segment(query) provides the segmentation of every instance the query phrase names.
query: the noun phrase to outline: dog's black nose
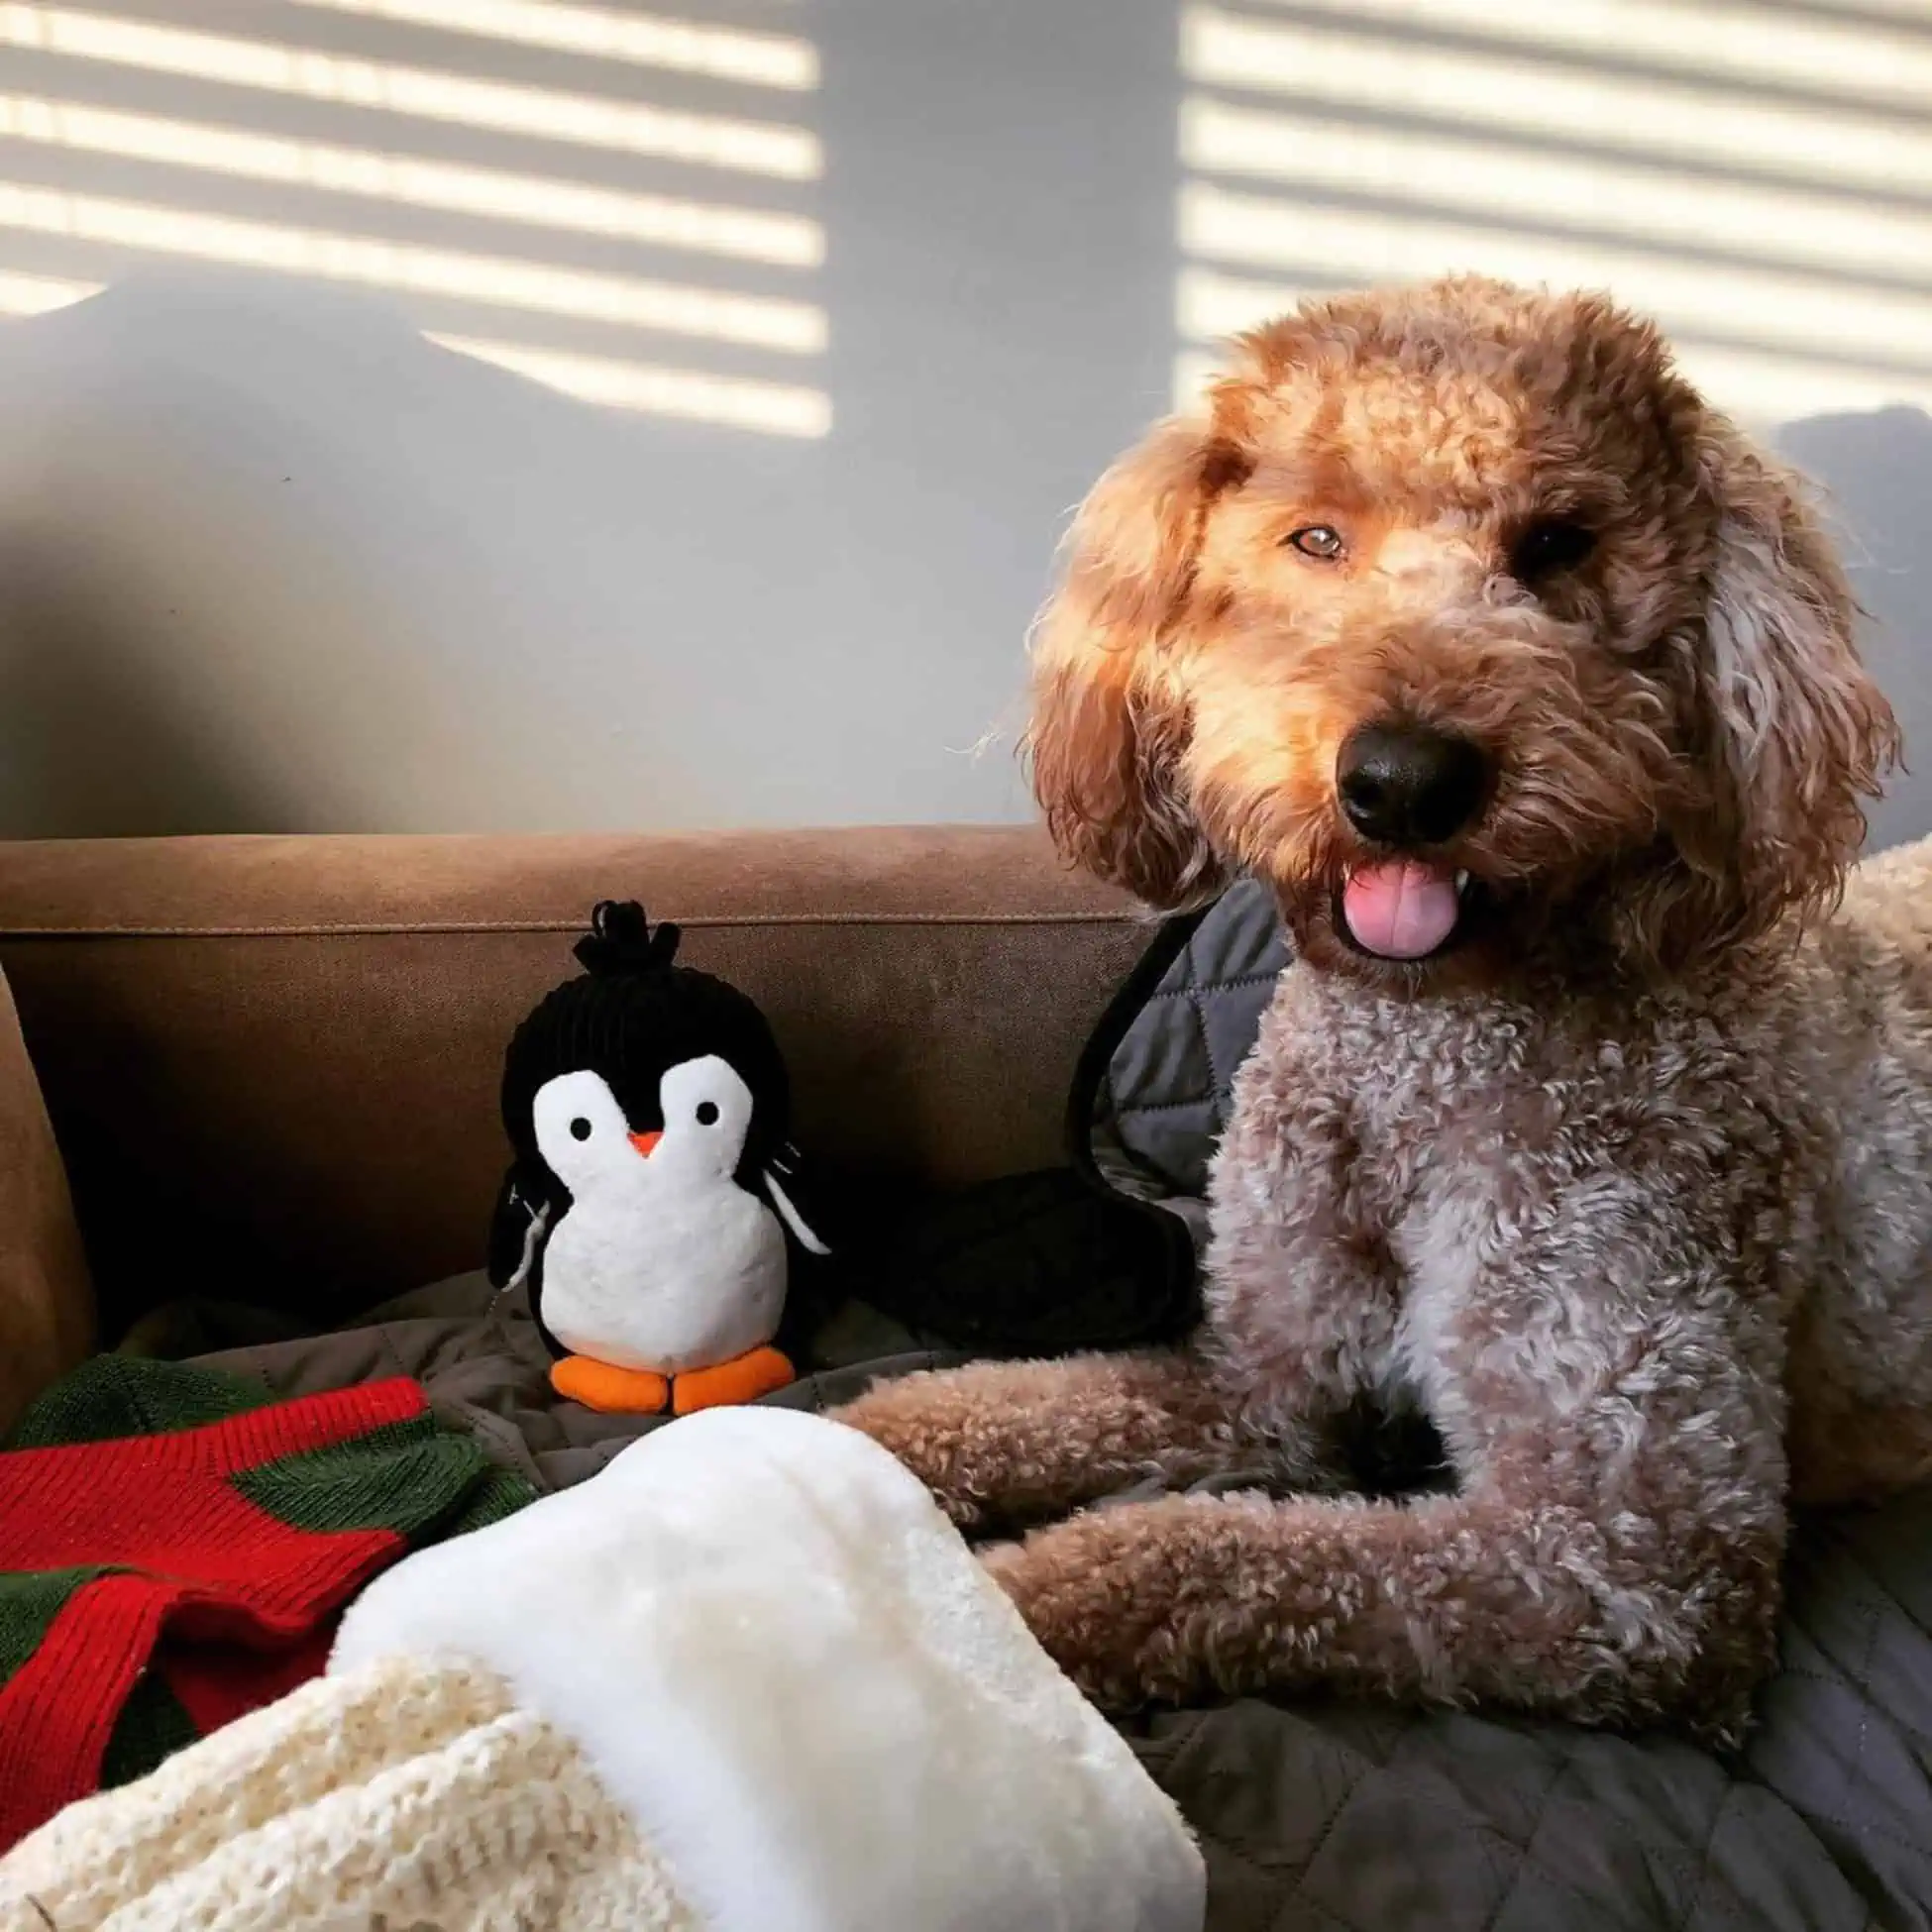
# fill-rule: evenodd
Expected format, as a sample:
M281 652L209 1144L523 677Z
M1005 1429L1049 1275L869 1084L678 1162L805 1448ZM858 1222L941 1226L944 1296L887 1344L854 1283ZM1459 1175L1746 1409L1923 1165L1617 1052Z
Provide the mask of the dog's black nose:
M1337 789L1345 815L1357 831L1378 843L1405 848L1446 842L1466 825L1482 805L1489 772L1482 751L1467 739L1408 723L1362 725L1344 742L1338 760Z

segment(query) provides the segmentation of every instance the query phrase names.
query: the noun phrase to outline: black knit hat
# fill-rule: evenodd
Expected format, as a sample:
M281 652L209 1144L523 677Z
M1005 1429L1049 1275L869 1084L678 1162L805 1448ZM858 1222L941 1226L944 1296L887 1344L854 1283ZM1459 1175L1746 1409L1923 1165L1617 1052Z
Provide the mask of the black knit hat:
M743 1175L760 1172L789 1130L789 1083L783 1059L763 1013L745 994L709 974L674 963L682 934L674 922L650 927L641 904L605 901L594 908L591 930L574 948L586 972L554 989L520 1024L507 1049L501 1091L503 1124L518 1160L538 1160L532 1117L534 1096L549 1079L584 1068L601 1075L636 1132L662 1127L658 1086L667 1069L702 1055L715 1054L734 1068L753 1095L754 1119L741 1163Z

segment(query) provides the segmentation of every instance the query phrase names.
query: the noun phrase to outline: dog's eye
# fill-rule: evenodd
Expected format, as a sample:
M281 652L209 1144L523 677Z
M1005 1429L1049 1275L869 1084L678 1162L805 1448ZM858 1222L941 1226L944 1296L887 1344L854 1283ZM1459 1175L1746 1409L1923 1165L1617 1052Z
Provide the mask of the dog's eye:
M1594 533L1573 519L1557 517L1536 519L1524 529L1510 549L1509 573L1524 585L1532 585L1580 565L1593 551L1596 541Z
M1300 528L1290 533L1285 540L1286 544L1312 559L1325 562L1338 560L1343 553L1345 547L1342 535L1331 526L1314 525Z

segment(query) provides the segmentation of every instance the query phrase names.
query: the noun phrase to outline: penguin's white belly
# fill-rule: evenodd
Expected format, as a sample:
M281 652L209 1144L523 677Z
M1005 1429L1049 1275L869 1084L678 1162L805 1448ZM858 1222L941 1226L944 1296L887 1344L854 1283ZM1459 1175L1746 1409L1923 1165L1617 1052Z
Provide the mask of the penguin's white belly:
M778 1326L786 1289L787 1255L782 1226L762 1201L728 1181L713 1188L665 1190L642 1186L615 1199L580 1197L556 1226L545 1247L541 1301L543 1322L569 1351L621 1366L673 1374L733 1358L769 1341Z

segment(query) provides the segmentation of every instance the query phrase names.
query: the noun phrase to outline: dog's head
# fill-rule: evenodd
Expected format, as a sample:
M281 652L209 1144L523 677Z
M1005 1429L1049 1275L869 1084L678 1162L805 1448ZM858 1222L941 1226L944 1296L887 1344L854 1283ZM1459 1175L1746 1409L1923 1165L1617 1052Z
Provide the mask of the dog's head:
M1490 974L1558 933L1633 967L1669 969L1756 937L1833 896L1864 835L1863 804L1897 748L1891 712L1856 658L1848 585L1794 479L1752 447L1677 375L1657 332L1599 297L1538 294L1467 279L1316 304L1247 338L1202 415L1166 421L1104 478L1078 516L1063 581L1038 627L1030 746L1036 791L1063 851L1160 907L1186 904L1237 869L1272 882L1306 956L1405 988Z

